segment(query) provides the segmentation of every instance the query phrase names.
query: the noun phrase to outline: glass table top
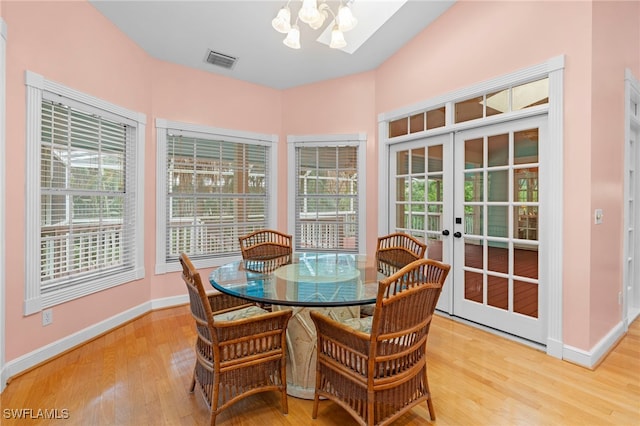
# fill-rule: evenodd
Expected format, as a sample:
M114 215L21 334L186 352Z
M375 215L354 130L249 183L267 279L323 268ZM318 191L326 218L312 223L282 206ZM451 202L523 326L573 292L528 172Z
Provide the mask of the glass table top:
M387 276L376 266L375 259L356 254L299 252L292 255L270 259L241 260L226 264L212 271L209 277L211 285L221 292L257 302L280 305L324 307L361 305L375 303L379 281Z

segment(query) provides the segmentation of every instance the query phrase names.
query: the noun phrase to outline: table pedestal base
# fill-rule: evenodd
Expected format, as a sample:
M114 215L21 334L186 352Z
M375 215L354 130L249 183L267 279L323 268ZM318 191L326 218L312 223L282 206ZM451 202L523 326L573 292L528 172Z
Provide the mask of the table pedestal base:
M360 316L360 306L352 306L348 307L314 308L295 307L287 328L287 393L291 396L304 399L313 399L315 387L315 378L317 354L317 338L315 326L309 315L310 310L319 311L336 320L340 321L350 318L356 318ZM291 307L273 305L273 310L291 309Z

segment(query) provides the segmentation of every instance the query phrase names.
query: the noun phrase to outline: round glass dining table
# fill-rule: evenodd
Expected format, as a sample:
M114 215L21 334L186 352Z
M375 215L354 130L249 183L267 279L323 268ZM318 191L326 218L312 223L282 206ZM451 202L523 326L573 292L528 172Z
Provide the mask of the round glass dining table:
M355 254L339 253L297 252L292 255L269 259L247 259L228 263L212 271L209 277L211 285L221 292L255 302L272 305L272 310L292 309L293 313L287 328L287 391L289 395L300 398L313 399L315 383L316 353L317 340L315 327L309 315L310 310L320 311L338 321L360 317L360 305L375 303L379 281L387 276L388 269L378 267L374 258Z
M211 285L221 292L256 302L277 305L303 307L327 307L354 306L374 303L377 295L378 281L387 276L377 269L374 259L362 255L341 253L296 252L292 255L269 259L251 259L235 261L224 265L212 271L209 277Z

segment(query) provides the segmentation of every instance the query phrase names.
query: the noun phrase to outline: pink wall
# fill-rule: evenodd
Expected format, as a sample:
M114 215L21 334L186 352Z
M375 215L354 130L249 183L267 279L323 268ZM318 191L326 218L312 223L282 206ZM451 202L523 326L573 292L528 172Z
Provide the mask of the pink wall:
M597 208L603 209L604 215L603 224L597 225L591 222L591 247L590 268L591 272L590 307L590 343L594 344L617 324L622 315L622 307L618 301L618 293L622 291L622 268L623 250L622 241L624 218L624 149L625 133L624 72L625 68L635 69L636 77L640 59L640 45L629 41L639 40L639 20L640 2L594 2L593 7L593 39L591 121L592 154L591 169L592 182L591 189L591 211Z
M366 217L368 233L366 249L369 254L375 252L377 231L377 155L378 149L375 104L375 76L373 71L352 76L308 85L284 91L283 100L283 117L286 117L281 139L286 141L286 135L335 134L350 134L364 132L367 136L366 179L367 184L366 205ZM280 181L286 182L286 168L282 167ZM282 156L286 151L281 153L281 163L293 161Z
M561 54L565 54L564 93L564 196L564 227L563 336L565 344L589 350L622 318L617 299L621 281L621 228L623 124L623 86L624 66L631 67L637 74L638 62L638 2L458 2L441 17L377 70L376 87L376 107L378 113L395 109L539 63ZM605 225L593 226L593 207L605 208ZM585 268L585 259L591 259L591 267ZM593 127L586 125L593 119Z
M6 361L11 360L154 299L185 293L178 273L155 276L155 117L172 120L270 134L281 134L281 92L235 80L160 62L151 58L107 20L92 6L85 1L67 2L46 1L41 2L3 2L2 13L10 34L7 50L7 156L6 169L12 185L7 185L7 240L12 243L7 249L6 264L12 267L6 271ZM145 263L146 277L141 280L53 307L54 323L42 328L40 315L23 316L25 249L24 195L25 175L25 70L36 72L49 79L132 110L144 113L147 118L145 149Z
M169 120L265 134L280 134L282 119L282 92L280 91L177 65L153 59L152 86L159 89L153 91L152 116ZM156 299L184 293L184 284L177 273L152 276L151 299ZM154 164L147 165L146 182L146 206L155 206L155 184L156 180L155 159L155 142L151 142L152 148L147 154ZM153 215L149 220L153 225L146 233L146 264L151 266L146 271L152 271L155 263L155 209L151 208ZM200 270L202 277L207 277L211 269ZM153 127L152 141L156 141L155 123L147 128ZM279 180L283 186L286 181L286 173ZM284 144L279 150L280 158L285 150ZM284 198L280 206L286 205ZM281 190L279 196L287 191Z
M7 90L6 135L7 175L11 184L7 186L6 236L7 240L6 264L12 266L6 270L6 361L48 344L144 302L149 299L148 283L138 282L89 296L54 308L54 323L42 328L40 314L23 318L24 280L25 262L38 260L24 259L25 245L24 197L25 175L25 70L30 70L53 80L136 111L148 112L151 86L145 76L149 71L148 62L140 49L85 3L66 3L64 9L56 2L4 2L2 10L8 29L6 84Z
M621 318L616 299L620 287L622 143L622 81L624 65L640 77L638 24L640 3L544 2L458 2L438 20L375 71L282 91L274 90L158 61L149 57L86 2L2 2L0 11L9 28L7 52L7 183L7 243L6 300L6 358L7 362L150 300L185 293L177 274L155 275L155 117L280 136L278 205L287 204L287 135L367 132L367 234L377 236L378 180L377 115L545 61L560 54L565 55L564 132L565 154L564 343L587 351ZM25 69L148 116L145 155L145 279L54 307L54 324L42 328L39 314L23 318L24 268ZM592 211L596 206L605 209L605 224L592 227ZM287 229L286 208L281 207L277 227ZM375 249L374 237L369 237L367 252ZM611 26L622 33L611 35ZM587 258L593 265L585 269Z

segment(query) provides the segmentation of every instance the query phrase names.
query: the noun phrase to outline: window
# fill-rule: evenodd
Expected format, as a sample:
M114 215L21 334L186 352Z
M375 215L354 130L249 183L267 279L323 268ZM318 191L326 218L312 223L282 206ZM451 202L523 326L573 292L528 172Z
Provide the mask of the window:
M27 257L41 262L26 262L26 294L25 313L30 314L51 306L143 277L142 248L142 228L143 208L142 199L144 116L135 113L49 81L34 73L26 72L27 96Z
M182 252L188 253L198 267L216 266L240 253L238 237L256 230L274 226L275 213L275 187L270 170L276 170L274 166L276 138L270 135L263 135L157 120L158 150L158 170L163 172L158 174L158 188L157 223L162 225L158 230L157 273L179 269L178 258Z
M365 248L364 234L364 166L366 135L349 135L290 137L290 158L295 158L295 168L290 170L290 182L296 182L290 188L290 198L293 202L289 224L293 223L294 246L296 250L331 251L352 252L357 253Z

